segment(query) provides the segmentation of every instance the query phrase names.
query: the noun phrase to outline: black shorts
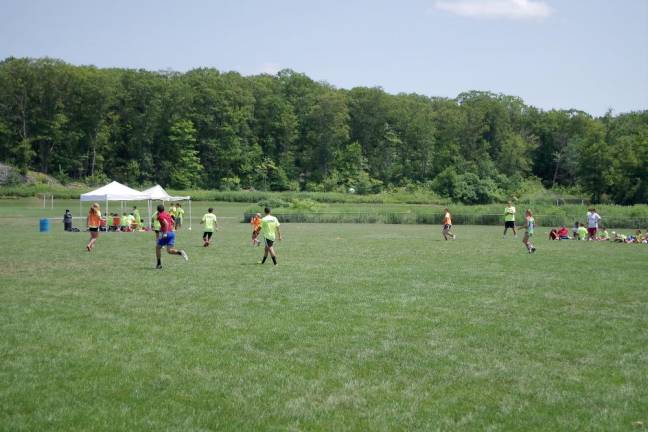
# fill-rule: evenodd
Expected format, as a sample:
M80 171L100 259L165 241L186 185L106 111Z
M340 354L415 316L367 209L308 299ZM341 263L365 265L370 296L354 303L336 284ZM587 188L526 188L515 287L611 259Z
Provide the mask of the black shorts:
M97 227L89 227L88 231L89 230L91 232L98 232L99 230L99 228Z
M505 228L515 228L515 222L513 221L505 221Z
M204 232L203 235L203 239L211 239L211 238L213 234L213 232Z
M272 247L274 243L274 241L273 240L265 239L266 246L268 247Z

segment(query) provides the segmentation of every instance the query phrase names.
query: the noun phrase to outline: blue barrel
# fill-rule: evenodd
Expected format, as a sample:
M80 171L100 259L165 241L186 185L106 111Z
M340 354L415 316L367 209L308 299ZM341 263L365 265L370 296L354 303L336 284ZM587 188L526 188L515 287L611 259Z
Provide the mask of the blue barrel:
M41 219L40 220L40 232L48 232L49 230L49 222L47 218L43 218Z

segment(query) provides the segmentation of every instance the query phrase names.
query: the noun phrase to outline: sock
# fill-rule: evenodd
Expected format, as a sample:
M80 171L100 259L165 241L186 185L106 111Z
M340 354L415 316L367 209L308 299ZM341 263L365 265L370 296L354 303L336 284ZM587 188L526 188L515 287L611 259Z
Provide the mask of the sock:
M161 259L158 258L157 261L157 265L161 265Z
M267 256L264 256L261 262L263 263L261 264L265 263L265 262L267 258Z
M182 255L181 251L176 251L176 253L174 254L178 255Z
M272 256L274 257L271 257L274 264L275 265L277 265L277 262L276 257Z

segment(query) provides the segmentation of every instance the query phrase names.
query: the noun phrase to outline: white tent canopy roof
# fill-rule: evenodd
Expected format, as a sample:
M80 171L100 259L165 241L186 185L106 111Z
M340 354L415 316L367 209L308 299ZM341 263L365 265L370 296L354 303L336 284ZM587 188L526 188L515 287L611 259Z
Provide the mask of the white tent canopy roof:
M114 181L98 189L81 195L80 197L80 201L141 201L149 199L145 193L136 190L115 181Z
M190 196L172 196L168 194L164 188L159 185L156 185L152 187L143 191L143 194L147 195L146 199L164 201L175 201L190 200Z

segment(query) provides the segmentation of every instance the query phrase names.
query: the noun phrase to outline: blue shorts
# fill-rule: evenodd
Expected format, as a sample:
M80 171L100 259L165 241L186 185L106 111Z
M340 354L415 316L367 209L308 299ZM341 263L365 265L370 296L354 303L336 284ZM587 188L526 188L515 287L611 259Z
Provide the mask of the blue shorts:
M166 234L166 237L160 236L157 243L158 246L161 247L167 246L168 247L173 247L175 244L175 234L174 232L170 232Z

